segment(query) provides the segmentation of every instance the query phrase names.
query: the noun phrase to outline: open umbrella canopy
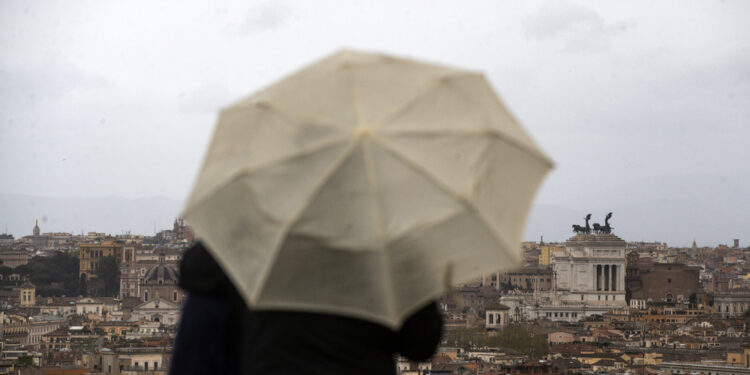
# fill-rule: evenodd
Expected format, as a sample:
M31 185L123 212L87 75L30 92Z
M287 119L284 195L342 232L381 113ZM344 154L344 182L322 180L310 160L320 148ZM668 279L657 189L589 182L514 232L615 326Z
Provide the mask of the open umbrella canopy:
M260 309L286 309L331 313L364 318L396 329L410 313L445 291L449 285L520 265L522 236L528 210L539 184L553 165L495 95L482 74L377 54L343 51L330 56L223 110L198 178L183 215L238 288L250 307Z

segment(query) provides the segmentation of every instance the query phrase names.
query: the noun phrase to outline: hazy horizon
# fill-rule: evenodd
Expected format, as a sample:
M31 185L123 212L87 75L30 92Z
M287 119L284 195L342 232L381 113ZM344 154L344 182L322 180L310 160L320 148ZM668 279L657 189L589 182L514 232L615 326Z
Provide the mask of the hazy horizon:
M71 198L34 196L19 194L0 194L0 231L7 232L18 238L31 234L35 221L38 220L42 232L63 232L76 234L91 232L102 232L110 234L121 234L128 231L132 234L151 235L159 231L171 228L183 205L182 201L164 197L127 198L123 197L75 197ZM655 225L672 214L663 212L654 214L645 220L639 216L644 206L622 207L594 207L587 210L557 205L535 204L530 215L524 240L538 242L543 235L546 242L562 242L572 236L571 224L583 224L583 215L592 213L591 223L602 223L607 212L614 212L611 223L614 227L613 233L628 241L663 242L676 247L689 247L695 239L699 247L714 247L720 244L731 244L734 238L740 239L741 246L747 246L747 239L737 236L714 236L700 230L681 231L675 228Z

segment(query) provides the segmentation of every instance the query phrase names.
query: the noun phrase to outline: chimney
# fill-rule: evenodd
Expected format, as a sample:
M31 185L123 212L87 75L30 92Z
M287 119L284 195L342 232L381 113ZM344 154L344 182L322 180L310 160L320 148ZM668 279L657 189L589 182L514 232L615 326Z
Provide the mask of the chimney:
M734 242L733 244L733 248L738 249L739 247L739 239L734 239L733 242Z

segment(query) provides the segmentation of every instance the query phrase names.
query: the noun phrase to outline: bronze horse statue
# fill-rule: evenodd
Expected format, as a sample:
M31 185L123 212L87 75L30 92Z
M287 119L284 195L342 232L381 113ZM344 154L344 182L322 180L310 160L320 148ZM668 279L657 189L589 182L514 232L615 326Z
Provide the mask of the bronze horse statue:
M579 225L574 224L572 227L573 227L573 231L578 234L582 233L585 234L590 234L591 232L591 228L589 225L589 221L591 217L591 216L590 212L584 219L585 219L585 227L582 227Z
M597 233L607 234L611 233L611 230L615 228L611 227L608 221L612 216L612 212L609 212L606 216L605 220L605 224L606 225L602 226L598 223L594 223L593 226L594 232Z

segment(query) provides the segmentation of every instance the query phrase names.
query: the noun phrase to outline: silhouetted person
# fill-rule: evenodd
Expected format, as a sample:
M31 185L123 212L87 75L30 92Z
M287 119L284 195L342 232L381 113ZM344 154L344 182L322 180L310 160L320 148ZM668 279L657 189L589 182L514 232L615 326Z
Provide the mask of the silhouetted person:
M180 286L189 292L182 314L171 363L170 375L208 374L395 374L394 354L398 353L412 360L419 361L425 360L433 355L439 343L442 330L442 320L436 303L431 303L410 316L397 332L369 321L329 314L273 310L255 311L249 310L226 275L202 244L198 243L184 254L180 270Z

